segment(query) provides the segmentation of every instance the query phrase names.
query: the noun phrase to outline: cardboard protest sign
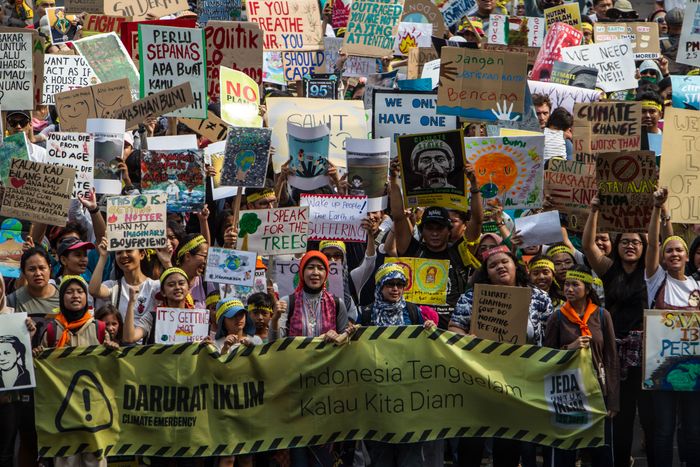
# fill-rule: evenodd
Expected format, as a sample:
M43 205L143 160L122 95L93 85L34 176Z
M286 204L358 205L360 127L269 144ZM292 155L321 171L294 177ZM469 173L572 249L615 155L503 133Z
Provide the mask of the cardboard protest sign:
M305 98L288 98L267 98L268 127L272 128L272 145L277 149L272 159L274 170L279 173L281 165L287 161L290 153L286 132L288 122L307 127L322 125L328 126L330 133L330 161L337 166L345 167L345 138L357 138L366 139L368 134L367 125L363 103L359 101L339 101Z
M264 187L270 151L271 128L247 128L231 127L225 145L225 153L222 158L218 157L212 157L212 163L219 175L219 184L214 177L214 189L225 187Z
M367 216L368 206L367 196L323 194L306 194L302 193L300 197L300 206L309 206L309 240L339 240L347 242L363 242L367 240L366 230L361 227L360 222Z
M28 231L23 231L23 226L21 221L15 218L5 218L0 225L0 273L5 278L20 278L20 262L24 249L26 239L28 235Z
M448 280L449 264L449 260L441 260L401 257L386 257L384 263L395 263L402 267L409 282L404 289L404 299L409 302L428 305L442 305L446 304L447 285Z
M101 14L89 14L89 13L84 16L81 32L82 37L87 37L98 34L114 32L115 33L120 34L120 30L121 24L132 20L128 17L113 16Z
M262 118L259 114L260 97L258 85L254 80L244 73L239 71L233 70L221 65L220 68L221 118L227 123L234 126L245 127L262 127Z
M206 57L204 29L175 28L163 26L145 25L141 24L139 28L140 86L140 97L143 98L151 94L168 89L180 84L190 83L194 102L190 105L165 114L165 116L196 118L207 118L207 96Z
M440 37L444 37L447 30L445 23L439 8L430 0L405 0L402 17L402 21L414 23L427 23L432 25L433 29L433 35Z
M205 202L204 167L203 154L197 147L196 135L183 135L179 136L151 137L148 141L148 150L141 152L141 188L143 193L165 192L167 196L167 206L169 212L198 212L202 210Z
M353 0L334 0L332 3L332 16L331 23L334 28L341 28L347 27L348 22L350 13L350 5Z
M75 169L75 180L74 187L71 197L74 199L88 195L94 183L94 137L89 133L79 133L53 132L48 134L46 145L47 153L46 163L68 167Z
M100 83L83 56L50 54L44 56L44 79L42 93L42 105L55 105L54 95L60 93Z
M570 86L594 90L596 86L598 74L598 70L595 68L571 64L559 61L555 61L553 65L552 72L550 79L550 83L555 83Z
M362 97L365 109L371 109L372 105L374 92L381 89L388 90L395 89L398 78L398 70L394 70L388 72L372 74L366 78L365 85L365 90Z
M321 29L319 6L317 0L275 0L271 1L251 0L246 2L246 10L249 20L259 23L261 28L264 32L264 50L269 51L300 50L306 51L321 49L323 33Z
M194 99L190 84L188 81L181 84L147 96L139 100L118 109L107 112L111 118L126 120L126 129L134 129L140 124L145 122L148 118L157 117L184 107L190 106L194 103Z
M349 55L355 55L380 58L387 55L391 55L394 47L394 35L402 14L404 0L353 0L347 30L345 34L342 49Z
M9 171L12 159L17 159L28 160L29 156L28 141L25 132L20 132L7 136L0 140L0 177L3 186L10 186L9 175Z
M611 92L637 88L637 82L635 75L635 63L631 45L628 39L621 39L595 44L564 48L561 52L561 60L568 63L592 67L598 69L597 86L607 92Z
M67 221L68 208L75 178L75 169L21 159L12 159L8 175L9 179L9 185L5 187L0 215L51 225L65 226Z
M81 88L61 93L55 95L56 109L61 122L61 130L71 132L85 132L87 118L100 118L107 117L110 112L121 108L132 102L128 79L119 80Z
M55 8L45 8L47 18L51 33L50 38L52 44L61 44L72 40L77 30L75 15L67 15L65 10L62 6Z
M369 57L348 56L342 71L342 76L347 77L366 77L378 71L377 59ZM324 62L326 71L330 72L334 71L339 55L339 51L342 45L343 38L328 37L324 37ZM342 70L336 70L339 72Z
M676 57L676 62L696 67L700 66L700 0L688 0L681 8L685 10L681 33L678 45L678 49Z
M510 16L495 14L491 14L490 17L487 39L488 44L508 45L524 47L534 47L538 48L543 45L545 32L545 23L543 18L533 17Z
M334 74L315 74L311 76L305 76L303 79L304 93L305 97L311 98L328 99L337 99L338 95L338 75Z
M114 251L134 249L144 249L148 248L155 249L162 248L167 245L166 230L166 210L167 196L165 193L145 194L130 196L107 196L107 216L106 221L108 245L108 251Z
M132 97L135 101L139 96L139 74L118 37L115 33L97 35L73 41L74 47L86 60L99 80L104 83L124 78L128 78Z
M406 56L411 48L420 47L427 48L432 47L432 39L433 29L432 24L426 23L419 23L401 22L398 27L398 31L395 38L394 49L394 54Z
M565 3L560 5L548 8L543 11L547 30L548 29L557 23L563 23L574 27L579 30L581 30L581 17L579 3Z
M628 23L620 23L596 22L593 27L594 31L594 39L595 43L602 43L613 40L628 39L630 40L635 60L655 59L661 57L659 37L659 26L657 22L654 21L650 22Z
M175 308L157 307L156 311L155 330L155 343L168 345L186 342L198 342L203 340L209 336L209 320L210 318L208 309L183 309Z
M596 178L595 165L581 162L556 159L550 159L544 174L544 190L545 196L550 196L552 207L567 216L567 229L579 232L583 231L590 209L592 199L596 196L598 189Z
M515 46L511 45L489 44L482 44L482 48L485 50L490 50L507 52L514 53L523 53L527 55L527 61L528 65L534 65L535 62L540 49L539 47L535 47Z
M142 20L150 17L159 18L183 11L188 10L189 6L187 0L104 0L105 4L103 11L95 12L118 16L131 17L135 20Z
M499 342L507 342L513 344L526 344L527 332L527 326L529 318L529 307L531 299L532 291L529 287L513 287L485 284L475 284L474 291L470 332L480 338L493 340Z
M240 300L244 303L247 303L248 298L255 293L267 291L267 286L266 269L256 269L254 273L253 286L245 286L226 284L219 284L219 291L221 298L236 298Z
M204 29L206 41L208 94L210 101L218 103L220 92L219 65L243 72L251 78L260 86L263 81L263 33L257 23L251 22L209 21Z
M289 82L300 81L306 76L320 72L326 68L325 63L325 55L323 51L284 51L281 53L284 72L285 81Z
M700 376L695 370L700 363L700 312L694 311L662 310L644 310L644 352L642 388L646 390L692 392L700 391ZM689 300L689 306L696 306L700 300L700 296L694 293Z
M668 187L669 193L667 205L673 222L695 224L700 223L700 195L697 188L697 181L700 176L700 154L698 150L697 134L700 129L700 114L696 111L682 109L666 108L663 143L660 172L659 185Z
M79 14L84 12L88 13L101 14L105 12L105 9L110 6L111 2L108 2L108 5L105 5L105 0L64 0L63 4L66 12L69 13Z
M523 54L489 51L451 47L443 47L441 55L441 81L438 89L437 114L454 115L472 119L494 121L500 118L518 120L523 119L527 68L527 57Z
M212 112L208 110L208 116L206 120L197 119L179 118L178 121L184 124L191 129L200 134L204 137L213 142L219 141L223 141L226 137L229 126L222 120Z
M208 251L205 278L206 281L216 283L252 287L254 283L254 278L257 256L256 252L248 252L222 248L210 247Z
M197 18L200 24L206 24L210 21L223 21L240 20L242 5L242 0L197 0L196 7Z
M544 136L522 136L520 137L477 137L464 139L466 160L474 166L482 197L485 202L492 199L499 199L505 209L525 209L541 207L543 199L543 155Z
M0 314L0 350L3 356L0 371L0 379L3 383L0 387L0 392L21 389L28 389L36 386L32 353L32 346L31 337L26 325L27 313L14 313Z
M671 76L672 88L672 106L675 108L693 110L700 110L700 76Z
M556 83L550 83L538 81L533 81L529 80L528 85L529 89L532 94L540 94L548 96L552 104L552 109L562 107L573 114L575 103L588 103L598 101L600 97L600 92L577 87L564 85Z
M597 102L585 104L575 104L573 114L574 118L573 137L575 160L588 163L593 162L596 154L607 152L632 151L641 149L641 129L642 107L641 102L625 101L623 102Z
M467 205L466 184L466 178L464 172L465 158L464 154L463 135L462 130L453 130L440 133L430 133L419 135L406 135L397 137L397 146L401 170L404 201L407 207L443 206L449 209L458 209Z
M566 47L579 46L583 37L582 32L572 26L562 23L555 23L546 33L543 46L540 49L530 74L529 79L535 81L548 81L551 74L553 63L562 59L562 49Z
M289 168L288 185L306 191L317 189L327 185L330 181L326 174L328 170L329 134L328 126L323 125L307 128L288 122L287 127L287 141L289 149Z
M654 203L653 193L656 189L658 177L655 154L650 151L620 152L598 154L596 158L596 168L600 206L598 225L601 232L632 232L643 233L647 231Z
M3 111L18 110L30 110L34 108L33 85L33 58L32 51L33 37L31 32L19 33L0 33L0 107Z
M416 47L409 49L408 55L407 76L408 79L416 79L422 76L423 69L426 64L427 63L440 58L434 48L432 47Z
M396 138L401 135L429 133L444 130L456 129L458 125L456 116L436 114L437 98L436 93L412 92L393 90L375 90L374 97L372 119L372 133L374 138L388 137L391 141L391 157L397 157Z
M347 178L349 182L349 195L366 196L368 204L367 208L369 212L384 210L387 206L387 180L390 157L390 146L391 140L387 138L369 139L346 139L347 165Z
M289 207L284 208L261 210L249 210L241 211L239 215L239 245L242 241L242 249L246 251L253 251L260 255L275 255L301 253L306 251L307 243L309 216L309 207Z
M138 29L140 25L154 25L185 28L197 28L196 18L190 16L180 18L161 20L155 20L133 21L122 23L120 28L121 40L128 54L131 58L132 62L138 66L140 58L139 53L139 42Z
M299 259L288 260L284 260L276 258L274 262L274 279L275 283L278 287L279 296L282 297L292 294L297 286L299 281L298 277L299 271ZM330 262L329 265L327 290L335 297L344 297L343 269L341 264L337 262Z
M477 7L476 0L447 0L439 7L446 26L450 27L458 23L466 16L471 15L477 11Z
M113 119L87 118L85 127L86 131L93 134L95 151L94 164L95 168L94 183L97 193L116 194L121 193L121 173L118 166L121 161L123 150L125 127L124 120Z

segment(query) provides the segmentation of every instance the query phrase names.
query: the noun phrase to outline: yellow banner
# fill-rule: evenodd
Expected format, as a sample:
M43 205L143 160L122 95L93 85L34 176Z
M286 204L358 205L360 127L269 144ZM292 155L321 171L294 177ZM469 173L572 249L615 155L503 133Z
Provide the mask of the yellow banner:
M317 338L286 338L258 347L240 347L230 355L220 356L213 347L199 344L161 345L110 350L100 346L48 350L36 359L36 424L42 457L64 456L79 452L95 452L98 456L147 455L186 457L239 454L359 439L401 443L457 437L501 437L567 448L595 446L602 444L605 407L594 372L590 351L565 351L528 345L518 346L411 326L407 327L361 328L346 346L329 346Z

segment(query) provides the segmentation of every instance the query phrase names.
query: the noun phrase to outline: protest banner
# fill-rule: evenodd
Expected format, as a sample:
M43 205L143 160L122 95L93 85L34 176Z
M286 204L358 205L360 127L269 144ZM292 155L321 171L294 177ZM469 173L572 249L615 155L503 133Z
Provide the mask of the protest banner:
M677 54L675 58L677 63L685 64L694 67L700 67L700 24L697 23L700 16L700 0L687 0L680 8L684 9L684 14L682 27L677 50Z
M409 49L408 54L407 77L409 79L416 79L422 76L423 69L426 63L439 59L437 53L433 47L416 47Z
M125 48L133 63L138 66L140 60L139 53L139 45L138 29L140 25L154 25L185 28L197 28L196 19L191 16L178 18L162 20L155 20L133 21L122 23L120 28L121 40Z
M582 32L572 26L562 23L556 23L547 30L543 45L540 49L528 79L535 81L548 81L551 74L552 67L554 62L562 60L562 52L563 48L577 46L581 43L583 37Z
M32 34L29 47L25 50L23 45L8 45L12 49L16 48L18 50L5 50L6 59L0 57L0 107L4 110L29 110L29 108L23 109L12 109L4 107L2 102L5 95L5 90L22 91L18 95L24 95L24 92L33 92L33 106L40 105L42 97L41 92L43 81L43 58L45 47L45 39L35 30L33 31L25 28L0 26L0 33L23 34L28 33ZM26 65L31 56L31 72L27 73L28 69L24 67L20 68L18 66ZM25 81L31 75L31 90L26 88ZM8 47L7 43L0 43L0 51ZM17 43L24 44L20 35L17 42L9 41L13 44ZM6 83L4 76L13 83ZM4 40L0 35L0 41Z
M641 149L641 130L642 108L641 102L625 101L621 102L596 102L585 104L575 103L574 112L573 141L575 160L588 163L593 162L596 154L607 152L634 151Z
M200 134L207 139L213 142L221 141L225 140L229 126L215 114L209 110L207 120L182 118L178 118L178 122L182 123L191 129Z
M543 18L533 17L511 16L496 14L490 14L489 28L487 38L488 44L506 45L538 48L543 45L545 32L545 24Z
M219 291L221 298L237 298L243 303L247 303L248 298L255 293L261 292L266 293L268 289L267 288L266 269L256 269L254 273L253 284L252 286L246 286L227 284L219 284Z
M269 52L263 52L263 82L281 85L288 85L284 77L284 71L282 59L282 52L276 51L271 51Z
M428 133L420 135L406 135L397 137L397 146L401 171L405 207L441 206L450 209L463 209L467 204L467 185L464 170L465 160L463 140L463 134L461 130L452 130L439 133Z
M32 51L33 37L31 32L23 33L11 33L0 33L0 107L3 111L18 110L30 110L34 109L33 64L33 58Z
M202 25L207 24L211 21L236 21L241 20L242 0L197 0L195 12L197 13L197 20Z
M685 76L671 76L672 92L672 106L675 108L693 110L700 110L700 76Z
M108 243L108 251L115 251L135 249L144 249L148 248L155 249L166 247L167 243L166 232L166 210L167 196L164 192L156 194L144 194L129 196L107 196L107 205L106 232Z
M257 22L264 33L264 42L263 46L265 51L276 51L295 50L302 51L319 50L322 46L323 31L321 31L320 14L318 2L314 0L275 0L271 1L255 0L246 1L246 10L249 20Z
M44 224L62 226L66 225L69 206L75 178L75 169L43 163L19 159L12 159L8 173L9 185L4 188L4 194L0 215Z
M287 161L290 153L287 138L287 122L308 127L323 125L328 126L330 133L330 161L337 166L345 167L345 139L350 138L366 139L368 135L367 122L363 103L359 101L339 101L320 99L284 97L272 97L266 99L268 120L268 127L273 129L271 143L277 150L272 159L274 170L279 173L282 164Z
M88 13L101 14L105 12L105 9L110 6L111 2L105 5L105 0L64 0L64 7L66 12L69 13L79 14L84 12Z
M568 63L596 68L598 71L597 86L607 92L611 92L637 88L637 82L635 75L636 68L631 44L628 38L608 41L600 44L592 44L580 46L563 48L561 52L561 60Z
M209 21L204 29L206 42L207 64L208 96L210 101L219 102L220 89L219 67L223 66L243 72L251 78L260 86L263 81L263 33L256 22L235 22Z
M243 127L255 127L260 128L263 124L262 118L259 114L260 98L258 84L251 78L243 72L231 69L221 65L220 68L220 100L221 118L227 123L234 126Z
M390 90L397 87L398 75L398 70L394 70L388 72L372 74L366 77L365 86L365 90L362 99L364 104L364 108L368 110L372 109L373 97L375 90Z
M169 345L180 343L185 343L200 342L209 336L209 311L206 309L189 309L179 308L157 307L156 312L155 327L154 331L155 335L155 343Z
M133 101L139 98L139 75L137 70L128 55L124 46L115 33L109 33L84 38L72 42L75 48L86 60L99 80L104 83L124 78L128 79Z
M56 45L65 43L72 40L77 31L77 19L75 15L67 15L65 9L62 7L57 7L53 8L45 8L46 16L50 29L50 33L49 38L52 44Z
M664 135L662 143L662 152L664 156L661 160L659 186L668 187L669 192L667 204L673 223L681 223L696 224L700 223L700 194L697 187L697 181L700 176L700 154L698 150L697 134L700 129L700 114L696 111L681 109L667 108L665 115Z
M33 362L31 337L26 322L28 316L26 312L0 313L0 355L2 355L2 366L0 366L0 392L14 390L32 388L36 386L35 373Z
M394 54L399 55L406 56L411 48L420 47L427 48L432 47L432 39L433 29L432 24L426 23L411 23L402 21L399 24L394 44Z
M562 228L560 213L556 210L548 210L540 213L523 215L515 219L515 230L519 231L523 241L521 248L525 249L532 246L549 245L563 241Z
M396 138L401 135L429 133L444 130L456 129L458 125L457 117L450 115L437 115L436 111L437 103L437 94L433 93L400 91L396 90L376 90L374 94L372 121L372 134L374 138L388 137L391 142L391 157L397 157Z
M595 68L584 66L571 64L559 61L555 61L551 72L550 83L562 84L563 85L594 90L596 86L598 74L598 70Z
M73 191L71 195L72 199L81 198L90 194L90 191L94 184L94 139L92 134L86 133L53 132L48 134L46 144L47 156L46 163L74 168L76 172L76 176Z
M541 94L547 96L552 103L552 108L562 107L573 114L575 103L588 103L598 101L600 97L601 93L594 90L590 90L578 87L564 85L556 83L551 83L528 80L528 86L531 94Z
M599 210L598 227L602 232L630 232L643 233L647 231L651 217L654 201L653 194L657 187L658 177L655 154L650 151L624 151L612 153L601 153L596 156L596 172L598 187Z
M448 31L439 8L430 0L405 0L402 17L402 21L417 23L427 23L433 25L433 35L440 37L444 37L446 32Z
M518 137L482 137L464 138L466 161L474 166L478 183L484 202L495 199L499 200L505 209L528 209L541 207L543 200L543 168L544 162L542 158L544 146L544 136L522 136Z
M0 139L0 176L3 186L8 187L10 183L8 176L12 158L17 159L28 160L29 158L28 140L24 132L19 132L12 135L5 136Z
M307 247L307 243L309 216L309 207L289 207L284 208L261 210L249 210L241 211L239 215L239 242L242 242L242 249L246 251L253 251L260 255L274 255L304 253Z
M550 160L544 173L544 195L550 197L552 207L567 216L567 229L571 231L582 232L589 214L592 199L596 196L598 189L596 178L595 165L574 161L569 161L555 158Z
M23 226L21 221L15 218L5 218L0 225L0 274L5 278L19 278L21 273L20 266L20 262L28 235L28 231L23 230Z
M531 300L532 290L528 287L513 287L485 284L475 284L473 294L473 308L470 330L476 337L513 344L526 344L527 330L527 325L529 318L529 305Z
M390 148L391 140L387 138L367 139L346 139L347 165L347 179L349 183L348 194L359 196L367 196L367 208L369 212L384 210L388 203L387 180L390 157Z
M274 280L278 287L279 295L281 297L293 294L299 282L299 259L285 260L275 258L274 264ZM327 289L333 296L341 298L344 297L344 290L343 267L339 262L331 261L329 267L327 285Z
M477 10L476 0L447 0L439 7L445 24L447 27L451 27L460 22L461 22L464 17L474 14Z
M254 278L257 256L255 252L248 252L222 248L210 247L208 251L205 278L208 282L252 287L254 283Z
M348 56L342 69L342 76L350 78L355 77L365 77L378 71L377 59L369 57ZM329 72L335 71L340 72L341 70L334 70L339 56L339 51L342 45L343 38L328 37L324 37L324 53L325 57L324 62L326 71Z
M55 105L54 96L55 94L100 83L99 81L86 61L82 56L51 54L46 54L44 57L44 78L42 90L41 105Z
M574 27L579 30L582 30L581 25L581 17L579 3L565 3L563 4L544 9L544 18L547 30L557 23L563 23Z
M57 112L61 122L61 130L69 132L85 132L87 118L100 118L107 117L111 111L119 109L130 103L132 99L128 79L119 80L81 88L56 94L54 98Z
M198 212L202 210L205 202L204 168L203 153L198 149L196 135L182 135L178 136L152 137L148 139L148 150L141 152L141 188L143 193L165 192L167 196L167 207L169 212Z
M124 120L95 118L87 118L85 127L85 131L93 134L95 151L94 162L94 184L97 193L118 194L122 191L120 171L118 167L123 153L125 126Z
M346 54L380 58L393 53L395 32L402 16L404 0L352 0L347 30L345 34L342 48Z
M188 10L189 6L187 0L104 0L106 4L104 9L104 13L119 16L131 17L135 20L141 20L149 18L161 18L176 13Z
M361 225L361 221L367 216L368 210L367 196L323 194L309 194L301 193L300 198L300 206L309 206L309 240L339 240L347 242L364 242L367 238L367 232Z
M287 121L287 140L289 148L289 175L286 182L291 186L306 191L317 189L329 184L330 180L327 174L329 166L328 162L329 142L329 131L327 125L321 125L309 128L303 127Z
M399 265L403 269L409 283L404 288L404 299L409 302L418 304L435 305L444 305L446 300L449 264L449 260L442 260L402 257L385 257L385 263L394 263Z
M659 37L659 24L653 20L652 22L626 23L620 23L596 22L593 27L594 31L594 39L595 43L602 43L614 40L629 39L630 41L635 60L656 59L661 57Z
M485 50L490 50L506 52L515 53L523 53L527 55L527 61L528 65L534 65L535 61L540 50L540 47L529 47L508 45L492 44L482 44L482 48Z
M328 99L338 99L338 75L334 74L313 74L313 75L303 77L303 84L304 96L309 98Z
M164 114L164 116L195 118L207 118L207 87L205 37L203 29L176 28L163 26L140 24L139 29L140 85L140 97L143 98L151 94L169 89L179 84L190 83L193 96L192 104Z
M527 56L522 54L450 47L443 47L441 54L441 81L438 87L437 114L452 115L479 120L496 121L503 112L507 114L505 118L518 120L523 119L527 68Z
M311 51L307 52L301 51L283 51L281 54L285 81L290 82L301 81L305 76L320 72L325 69L325 55L323 51Z
M649 390L694 392L700 390L700 375L694 370L700 363L700 313L696 311L658 310L644 310L644 353L642 389ZM700 303L700 295L695 295L690 298L695 304Z
M228 456L355 439L391 442L415 442L464 437L497 437L565 448L602 446L606 408L589 349L574 351L492 342L439 330L392 326L362 328L353 336L352 346L328 346L319 338L283 338L266 345L239 348L236 358L220 358L214 347L186 344L144 347L137 352L122 348L113 351L97 346L70 353L63 349L50 349L35 358L37 418L38 452L42 457L88 453L177 457ZM88 409L84 397L92 401ZM175 389L181 403L176 404Z
M81 30L82 37L87 37L98 34L114 32L115 33L120 34L121 24L132 20L132 18L127 17L113 16L101 14L93 14L87 13L83 20L83 26Z
M267 128L246 128L230 127L225 144L225 153L212 157L212 164L217 170L219 181L214 176L214 191L226 187L264 187L270 152L271 130Z
M350 5L353 0L334 0L332 3L332 12L331 23L334 28L346 28L348 23L350 12Z
M135 128L150 118L155 118L184 107L191 106L194 102L194 97L191 88L190 83L187 81L181 84L147 96L139 100L118 109L109 111L108 114L110 118L117 119L121 119L126 121L126 128L130 130Z

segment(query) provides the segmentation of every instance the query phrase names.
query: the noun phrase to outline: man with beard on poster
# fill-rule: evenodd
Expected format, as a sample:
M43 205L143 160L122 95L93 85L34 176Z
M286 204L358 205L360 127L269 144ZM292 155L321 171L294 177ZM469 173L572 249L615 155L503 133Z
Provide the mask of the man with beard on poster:
M411 167L414 172L422 177L422 185L414 190L442 188L456 188L453 184L449 183L448 176L453 172L455 165L455 157L453 152L447 142L436 139L432 139L423 141L416 145L411 154Z

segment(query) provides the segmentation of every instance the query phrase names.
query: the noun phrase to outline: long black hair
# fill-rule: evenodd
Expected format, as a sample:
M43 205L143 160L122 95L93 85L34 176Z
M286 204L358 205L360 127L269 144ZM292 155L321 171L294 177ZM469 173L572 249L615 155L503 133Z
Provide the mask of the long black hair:
M516 286L525 287L530 286L529 276L525 267L525 266L518 262L518 261L514 254L510 251L506 252L502 252L510 257L515 266L516 274ZM489 277L487 268L488 258L482 262L481 267L476 272L474 278L474 283L487 284L492 284L492 283Z
M587 293L587 298L591 300L592 303L598 306L603 305L595 289L591 283L584 282L584 286ZM591 269L584 265L580 265L576 264L571 268L567 271L575 271L584 273L588 274L592 276L592 272Z

